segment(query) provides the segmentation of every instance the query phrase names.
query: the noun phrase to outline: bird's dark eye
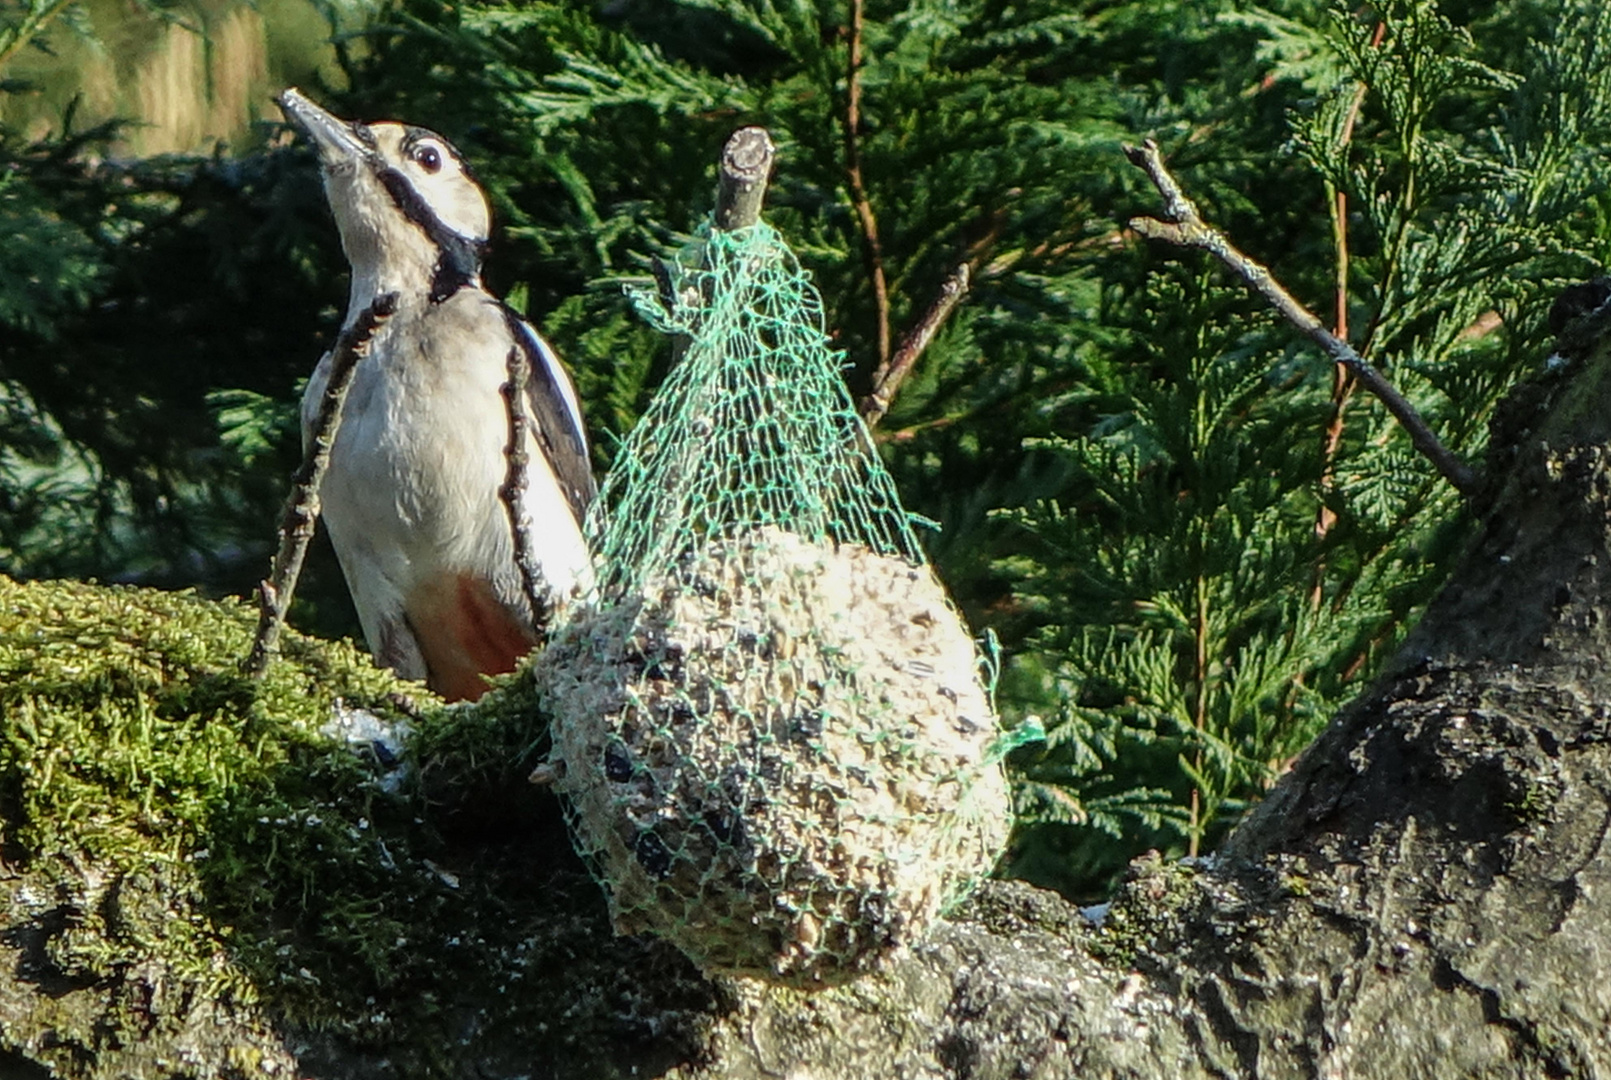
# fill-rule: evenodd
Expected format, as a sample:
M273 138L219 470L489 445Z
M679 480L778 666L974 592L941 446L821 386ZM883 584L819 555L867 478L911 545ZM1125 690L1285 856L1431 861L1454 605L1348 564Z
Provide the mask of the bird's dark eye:
M442 156L436 147L425 145L415 149L412 155L414 161L418 164L428 173L435 173L439 171L442 165Z

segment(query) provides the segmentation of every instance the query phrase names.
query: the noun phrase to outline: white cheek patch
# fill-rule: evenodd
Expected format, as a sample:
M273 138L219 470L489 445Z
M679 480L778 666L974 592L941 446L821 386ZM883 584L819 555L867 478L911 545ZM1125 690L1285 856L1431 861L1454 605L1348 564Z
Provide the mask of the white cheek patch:
M442 224L467 240L486 241L490 228L490 217L484 197L468 177L458 172L416 177L413 182L429 206L434 210Z

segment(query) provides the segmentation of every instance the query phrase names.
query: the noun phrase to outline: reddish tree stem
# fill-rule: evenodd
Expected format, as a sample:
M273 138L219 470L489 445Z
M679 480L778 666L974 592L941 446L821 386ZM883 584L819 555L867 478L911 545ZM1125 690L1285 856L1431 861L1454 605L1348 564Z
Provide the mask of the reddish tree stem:
M876 313L877 361L880 366L888 364L891 350L889 300L877 221L865 188L860 145L861 70L864 21L863 0L851 0L847 73L847 99L845 123L845 146L847 179L853 205L861 228L864 261L873 292Z

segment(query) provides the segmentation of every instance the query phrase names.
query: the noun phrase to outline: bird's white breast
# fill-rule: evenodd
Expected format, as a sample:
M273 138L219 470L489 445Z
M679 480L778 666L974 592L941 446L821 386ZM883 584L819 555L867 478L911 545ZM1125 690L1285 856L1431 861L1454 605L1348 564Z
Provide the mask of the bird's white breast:
M500 389L507 380L507 357L512 341L500 307L479 289L464 289L439 305L406 304L384 324L356 369L324 488L324 515L372 641L376 631L363 594L393 594L401 602L436 575L463 573L488 579L504 602L522 608L509 522L498 490L506 475L507 411ZM549 584L566 594L587 572L587 551L569 505L534 442L530 443L526 504L539 561ZM305 427L323 392L325 364L303 397Z

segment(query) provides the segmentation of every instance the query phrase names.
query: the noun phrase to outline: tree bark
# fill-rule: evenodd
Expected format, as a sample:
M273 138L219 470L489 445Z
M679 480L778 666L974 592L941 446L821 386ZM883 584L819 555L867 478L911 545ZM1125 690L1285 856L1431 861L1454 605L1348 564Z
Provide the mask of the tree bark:
M0 1076L101 1075L182 1076L258 1075L238 1064L243 1046L304 1076L790 1078L1034 1078L1166 1080L1201 1078L1611 1077L1611 696L1611 349L1602 339L1512 399L1497 421L1479 522L1462 563L1390 669L1334 722L1215 858L1189 863L1138 860L1099 927L1058 897L1017 883L989 882L923 941L871 978L809 994L736 981L707 981L663 942L610 937L602 896L563 845L552 798L534 789L436 790L428 800L453 842L439 867L468 898L479 889L507 904L477 916L492 941L498 920L518 921L531 962L525 1027L481 1023L483 1007L511 987L490 945L425 989L463 1020L455 1043L421 1049L404 1030L382 1044L291 1022L268 1007L187 1005L219 1037L167 1058L146 1046L101 1046L64 1060L29 1023L82 988L51 967L52 941L76 924L59 906L21 907L26 858L0 865L0 990ZM159 1012L164 972L154 966L98 973L93 993Z

